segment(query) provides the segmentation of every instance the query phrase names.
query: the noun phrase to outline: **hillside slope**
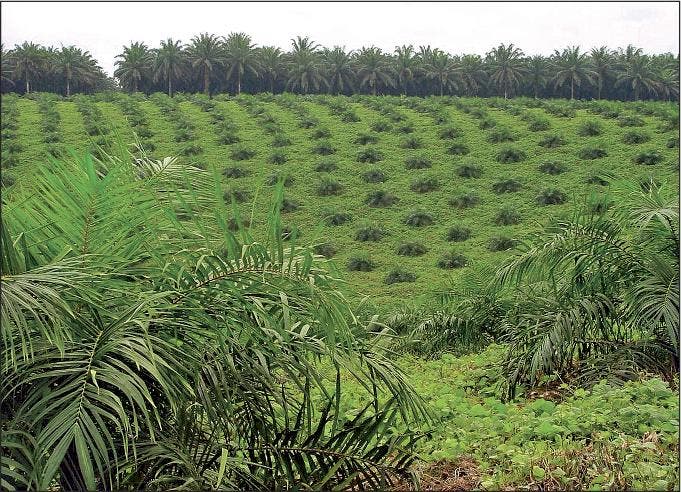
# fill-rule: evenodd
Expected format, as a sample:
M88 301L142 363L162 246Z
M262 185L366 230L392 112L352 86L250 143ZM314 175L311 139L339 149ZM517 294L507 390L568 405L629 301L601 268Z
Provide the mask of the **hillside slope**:
M300 240L322 244L318 251L334 259L351 292L369 295L379 307L393 306L448 287L462 285L466 276L505 259L513 242L552 216L571 213L576 206L604 207L610 200L607 174L642 182L650 178L667 183L671 194L678 190L678 106L670 103L634 103L444 98L351 97L272 95L206 98L202 96L122 95L74 96L65 100L45 94L28 97L3 96L2 143L3 183L16 183L4 191L5 199L11 200L12 186L30 186L31 170L48 164L47 154L109 147L116 137L129 144L137 133L146 149L157 158L177 154L188 163L220 172L224 192L233 192L244 216L256 227L265 220L271 187L277 176L287 176L284 223L299 232Z

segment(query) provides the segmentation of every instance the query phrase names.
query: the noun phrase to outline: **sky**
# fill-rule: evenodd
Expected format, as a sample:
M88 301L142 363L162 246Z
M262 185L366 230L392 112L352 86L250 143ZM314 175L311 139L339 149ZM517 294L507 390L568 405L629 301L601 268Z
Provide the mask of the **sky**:
M307 36L323 46L344 46L347 50L373 45L391 53L400 44L430 45L454 54L469 53L484 54L499 43L513 43L529 55L547 54L575 43L586 49L603 45L615 48L633 44L648 53L678 52L679 36L679 2L592 2L586 3L526 2L461 3L409 2L400 3L386 2L329 3L319 2L245 2L241 3L161 2L100 3L90 2L1 2L1 41L6 49L26 40L55 46L74 44L89 51L108 74L112 74L116 55L131 41L142 41L155 48L160 40L170 37L187 42L195 35L206 32L222 35L237 31L249 33L257 45L274 45L288 50L291 38L298 35Z

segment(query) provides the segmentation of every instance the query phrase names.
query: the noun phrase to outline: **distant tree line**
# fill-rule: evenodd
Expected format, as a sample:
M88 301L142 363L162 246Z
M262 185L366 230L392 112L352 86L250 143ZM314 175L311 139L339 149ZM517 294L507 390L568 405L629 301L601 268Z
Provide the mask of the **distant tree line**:
M670 53L650 55L631 45L615 50L603 46L584 53L578 45L556 51L550 56L525 56L522 50L512 44L501 44L484 55L452 55L437 48L409 45L397 46L392 54L372 46L352 51L336 46L331 49L322 47L307 37L296 37L287 53L275 46L257 46L246 33L232 33L225 37L203 33L192 38L188 45L170 38L161 42L159 48L151 48L142 42L133 42L116 57L114 79L108 78L88 51L71 46L58 49L25 42L8 51L2 50L2 90L19 92L46 91L64 94L122 89L131 92L202 92L206 94L225 93L291 92L304 94L323 93L350 95L354 93L428 96L433 95L562 97L566 98L635 100L644 99L679 100L679 56Z
M42 92L53 92L68 95L78 92L85 93L118 89L118 85L114 79L108 77L89 52L74 46L62 47L58 49L53 47L46 47L30 42L25 42L20 45L16 45L13 50L6 51L4 46L0 46L1 84L2 92L14 91L19 93Z

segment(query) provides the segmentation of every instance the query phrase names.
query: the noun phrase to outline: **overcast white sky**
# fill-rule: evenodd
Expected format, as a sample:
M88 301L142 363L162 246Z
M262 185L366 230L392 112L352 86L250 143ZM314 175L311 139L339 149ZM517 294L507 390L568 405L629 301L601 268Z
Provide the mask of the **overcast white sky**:
M135 2L130 3L50 2L11 3L1 2L1 29L3 45L8 49L26 39L46 45L75 44L90 51L110 75L113 70L115 56L131 41L144 41L151 47L157 47L160 40L170 37L186 42L202 31L226 36L231 31L246 31L258 45L276 45L288 50L292 36L306 35L324 46L340 45L350 49L373 45L391 52L397 44L431 45L453 53L484 53L500 42L512 42L529 54L550 54L554 49L577 43L587 49L604 44L614 48L632 43L648 52L678 52L679 36L679 4L675 2L522 3L518 2L472 3L383 2L339 3L268 2L258 3L208 3L192 2L170 3Z

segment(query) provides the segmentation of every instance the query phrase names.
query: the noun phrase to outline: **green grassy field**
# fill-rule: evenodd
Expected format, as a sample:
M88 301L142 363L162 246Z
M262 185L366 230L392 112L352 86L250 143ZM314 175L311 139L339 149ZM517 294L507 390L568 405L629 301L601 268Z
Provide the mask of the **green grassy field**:
M669 122L678 121L678 106L671 103L636 103L444 98L351 97L272 95L206 98L201 96L118 95L75 96L65 100L46 95L27 97L3 96L3 169L6 183L28 181L34 168L49 165L45 156L71 148L79 152L101 145L105 150L117 136L127 144L134 141L133 130L140 134L144 146L157 158L178 154L186 163L221 172L224 191L234 191L244 217L250 217L256 230L265 220L273 176L284 175L290 178L285 194L284 222L299 232L301 241L325 244L317 251L333 258L351 293L369 296L379 310L428 297L433 292L460 285L467 275L495 265L508 255L513 241L499 244L498 238L518 239L552 216L571 213L576 206L598 206L609 201L606 173L633 180L655 179L678 187L678 128ZM386 279L395 268L407 273L406 282L386 283ZM654 150L652 164L636 164L636 156ZM595 135L585 135L585 126L593 123ZM538 201L545 191L544 200L565 203L544 205ZM378 206L369 205L370 193L385 192L372 197ZM518 162L500 162L505 157Z

